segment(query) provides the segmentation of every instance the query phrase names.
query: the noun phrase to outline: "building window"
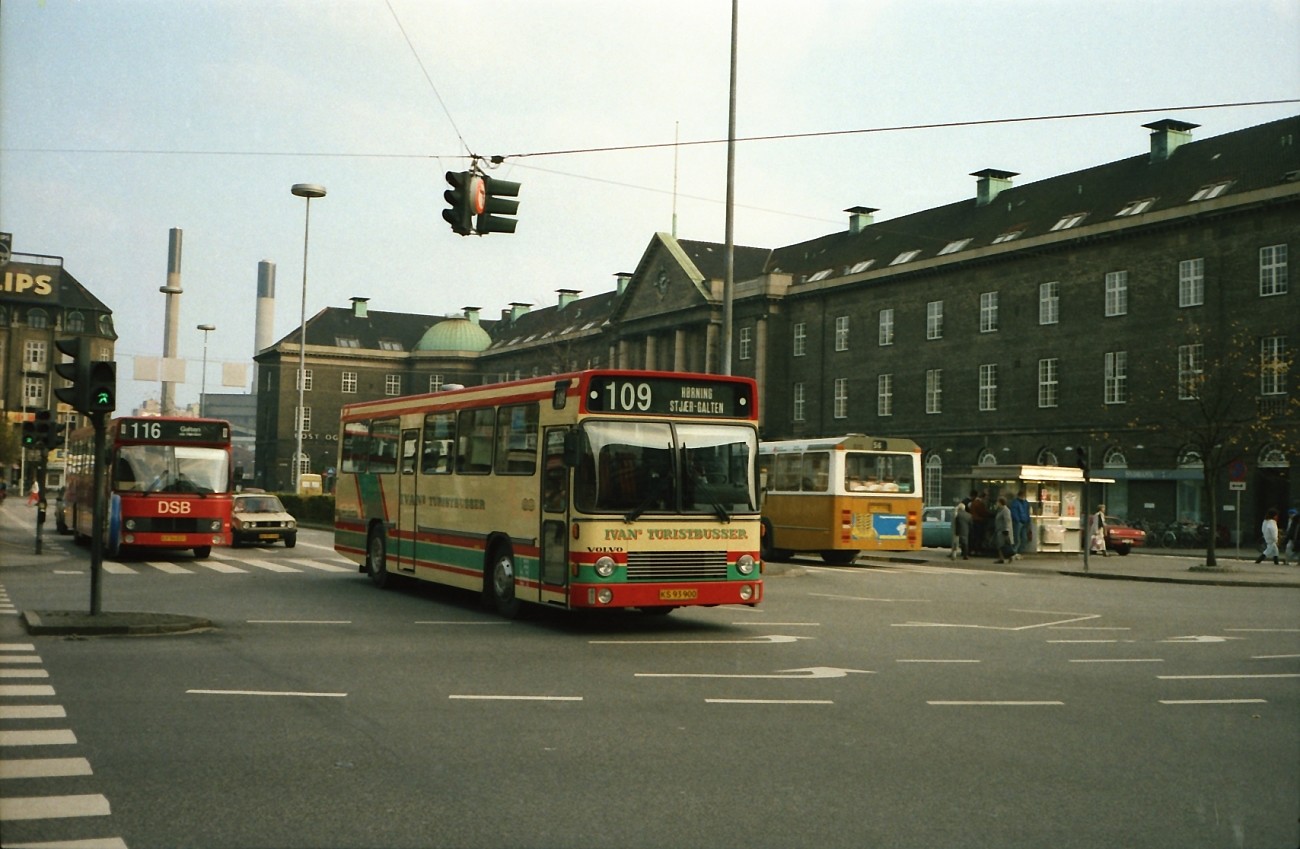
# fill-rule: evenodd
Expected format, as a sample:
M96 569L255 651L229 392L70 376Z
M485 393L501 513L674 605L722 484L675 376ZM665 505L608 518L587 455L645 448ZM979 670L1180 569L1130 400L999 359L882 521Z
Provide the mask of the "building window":
M1117 213L1117 217L1130 216L1140 214L1148 210L1154 202L1154 198L1148 198L1140 200L1132 201L1127 204Z
M294 408L300 412L300 423L301 433L306 434L311 432L312 422L312 408L308 406Z
M992 240L992 244L1005 243L1016 239L1022 234L1023 230L1013 230L1001 234Z
M744 361L752 359L753 355L753 349L752 328L748 327L739 328L738 343L738 359Z
M381 339L378 343L380 350L391 351L404 351L404 346L400 341L389 339Z
M918 249L903 252L896 256L890 263L891 266L907 263L917 257L922 252Z
M1270 396L1287 394L1286 377L1287 373L1286 336L1271 336L1261 338L1260 370L1261 378L1260 391L1262 395Z
M1178 354L1178 396L1180 400L1191 400L1199 397L1199 388L1204 378L1204 355L1202 343L1179 345Z
M942 369L930 369L926 371L925 404L927 414L937 414L941 412L942 392Z
M1086 217L1087 213L1075 213L1063 217L1050 228L1051 231L1063 230L1073 228L1083 221Z
M925 461L923 472L924 478L923 494L926 506L937 506L945 503L943 497L943 460L938 454L931 454Z
M818 271L807 277L806 282L815 282L829 278L833 272L833 269L829 268Z
M1287 267L1287 245L1282 244L1260 248L1260 297L1285 294L1288 290Z
M878 338L878 345L883 346L892 345L894 340L894 308L887 308L879 311Z
M28 371L38 371L43 372L47 370L48 348L48 343L44 341L28 340L24 346L24 369Z
M971 238L965 238L948 243L944 248L939 251L939 255L945 255L958 252L965 248L971 242Z
M302 391L311 391L313 383L313 369L307 368L300 372L295 368L296 381L295 384L295 392L299 387L297 378L300 374L305 377L301 382L301 387Z
M806 355L806 341L807 330L805 322L799 322L794 325L793 332L793 356L801 357Z
M847 418L848 412L847 408L848 404L847 378L836 378L834 382L833 415L834 419L842 419Z
M301 480L301 475L310 474L310 460L306 453L297 454L298 476Z
M893 410L893 403L892 374L882 374L878 376L877 397L878 416L892 416Z
M1039 325L1053 325L1059 322L1060 303L1059 288L1059 282L1055 281L1040 284L1039 291Z
M1059 359L1055 358L1039 359L1038 368L1038 408L1054 408L1058 406L1059 392Z
M996 332L998 328L998 292L986 292L980 295L980 333Z
M441 374L430 374L428 381L428 392L434 392L441 391L444 384L444 376Z
M1204 305L1204 258L1179 261L1179 272L1178 295L1180 308Z
M354 337L336 337L336 347L353 348L361 348L359 338Z
M1225 181L1211 184L1202 187L1190 197L1190 201L1198 201L1217 197L1223 193L1228 187L1231 181Z
M34 308L27 311L27 323L30 328L37 329L47 329L49 325L48 315L44 309Z
M927 313L926 336L928 340L942 339L943 329L943 301L932 301L927 304Z
M845 274L850 275L860 273L866 271L874 262L874 258L857 262L853 265L846 269Z
M1127 351L1118 351L1116 352L1106 352L1105 360L1104 400L1106 404L1122 404L1126 402L1126 377Z
M997 364L980 364L979 369L979 395L978 399L980 411L995 411L997 407Z
M349 371L343 371L341 377L341 392L345 394L356 394L358 385L357 372Z
M848 350L849 344L849 316L839 316L835 320L834 341L835 351L844 351Z
M390 396L397 396L401 394L401 374L387 374L385 377L385 395Z
M74 311L67 313L65 320L65 331L72 333L81 333L85 332L85 321L84 314L79 311Z
M1127 315L1127 271L1108 272L1105 276L1105 316L1110 317Z
M793 421L798 422L804 422L806 419L806 399L805 384L801 382L793 384L793 402L792 413Z
M29 407L43 408L47 407L45 390L46 382L43 377L23 377L23 397L22 402L24 406Z

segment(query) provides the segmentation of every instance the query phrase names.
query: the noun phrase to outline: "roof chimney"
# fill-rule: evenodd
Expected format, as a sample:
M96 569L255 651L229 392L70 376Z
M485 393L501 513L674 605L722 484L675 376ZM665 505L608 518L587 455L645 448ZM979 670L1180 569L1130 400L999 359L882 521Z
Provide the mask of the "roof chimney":
M849 233L858 233L873 223L873 213L880 210L875 208L871 208L860 206L854 206L843 210L849 214Z
M615 273L616 281L616 294L621 295L624 293L633 276L632 273L625 272Z
M354 317L359 318L367 318L367 308L368 298L358 297L353 297L350 299L352 304Z
M994 169L986 169L970 174L978 178L976 202L978 207L989 204L1002 191L1011 187L1011 178L1018 176L1018 172L1011 172Z
M519 302L510 302L509 320L512 322L516 321L522 316L528 313L531 304Z
M1162 120L1142 125L1152 131L1150 137L1150 162L1154 163L1168 160L1179 146L1191 140L1191 130L1201 125L1169 119Z
M463 308L465 318L469 320L472 324L477 325L480 323L480 317L479 315L481 308L476 306L467 306Z
M577 299L581 290L563 289L557 290L559 297L558 307L561 311L568 305Z

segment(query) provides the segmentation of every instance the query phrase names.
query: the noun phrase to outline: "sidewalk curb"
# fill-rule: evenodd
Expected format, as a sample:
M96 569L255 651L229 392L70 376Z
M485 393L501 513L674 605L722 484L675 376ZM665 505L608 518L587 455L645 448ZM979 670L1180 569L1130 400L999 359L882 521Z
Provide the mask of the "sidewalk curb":
M1056 573L1066 576L1106 580L1117 580L1205 586L1221 586L1257 588L1283 588L1300 589L1300 584L1266 580L1243 580L1219 579L1208 577L1180 577L1115 573L1109 572L1084 572L1080 570L1056 570Z
M171 614L140 612L104 612L97 614L75 611L28 611L21 612L27 632L33 635L76 636L180 634L215 629L215 624L210 620L200 617Z

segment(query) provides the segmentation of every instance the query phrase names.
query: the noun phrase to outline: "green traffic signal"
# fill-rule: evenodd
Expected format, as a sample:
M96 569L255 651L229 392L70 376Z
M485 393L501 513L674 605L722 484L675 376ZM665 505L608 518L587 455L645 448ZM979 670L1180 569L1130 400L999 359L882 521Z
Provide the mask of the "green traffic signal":
M116 363L111 361L97 361L89 364L87 387L87 409L83 411L89 414L111 412L115 410L116 378Z

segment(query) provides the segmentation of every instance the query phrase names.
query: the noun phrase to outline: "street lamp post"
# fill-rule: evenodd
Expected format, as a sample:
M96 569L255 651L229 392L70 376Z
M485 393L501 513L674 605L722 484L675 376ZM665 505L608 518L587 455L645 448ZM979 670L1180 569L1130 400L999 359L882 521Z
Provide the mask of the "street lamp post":
M206 368L208 348L208 334L216 329L214 325L205 323L197 325L197 329L203 332L204 344L203 352L201 385L200 404L200 417L205 417L206 375Z
M291 191L293 195L306 198L306 205L304 235L304 252L300 317L299 358L297 379L298 391L298 402L295 421L296 447L292 462L292 480L295 494L299 491L301 471L300 460L303 450L303 418L305 406L305 311L307 287L307 267L309 236L310 208L311 199L326 196L326 189L321 184L301 183L292 185Z

